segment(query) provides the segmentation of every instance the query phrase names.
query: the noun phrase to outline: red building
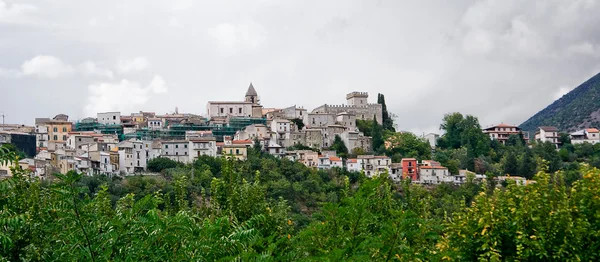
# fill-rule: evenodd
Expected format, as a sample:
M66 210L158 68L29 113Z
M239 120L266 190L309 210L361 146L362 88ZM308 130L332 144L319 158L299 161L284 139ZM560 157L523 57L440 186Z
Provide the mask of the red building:
M418 171L417 160L414 158L404 158L401 160L402 166L402 179L411 178L412 181L418 181Z

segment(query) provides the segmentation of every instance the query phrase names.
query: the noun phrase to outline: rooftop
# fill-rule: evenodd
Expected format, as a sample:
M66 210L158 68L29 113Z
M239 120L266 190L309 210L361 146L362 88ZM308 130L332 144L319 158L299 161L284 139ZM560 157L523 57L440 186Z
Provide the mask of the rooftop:
M257 93L253 86L252 82L251 82L246 93L246 96L257 96Z
M546 132L558 132L558 129L556 127L548 126L540 126L539 129L544 130Z

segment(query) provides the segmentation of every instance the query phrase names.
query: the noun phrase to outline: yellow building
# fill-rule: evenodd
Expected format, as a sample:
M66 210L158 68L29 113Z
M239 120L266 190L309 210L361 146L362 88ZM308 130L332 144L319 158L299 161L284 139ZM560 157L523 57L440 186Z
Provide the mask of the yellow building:
M72 123L67 121L62 121L52 120L45 123L43 124L47 126L48 130L48 141L51 142L66 142L70 132L72 131Z
M250 140L232 140L230 136L225 136L224 138L225 142L217 143L217 148L221 148L221 155L224 155L228 157L234 157L239 160L246 160L247 156L248 148L252 146L253 142Z
M234 157L238 160L246 160L247 158L247 147L244 145L233 144L231 145L224 145L223 148L223 152L222 154L227 156L230 157Z

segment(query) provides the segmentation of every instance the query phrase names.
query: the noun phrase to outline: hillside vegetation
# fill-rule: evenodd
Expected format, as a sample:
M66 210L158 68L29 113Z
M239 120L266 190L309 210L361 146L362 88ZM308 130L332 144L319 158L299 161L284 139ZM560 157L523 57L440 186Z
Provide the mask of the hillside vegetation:
M600 74L597 74L579 86L536 114L520 125L521 128L526 131L533 131L540 126L554 126L563 131L573 131L589 127L600 127Z

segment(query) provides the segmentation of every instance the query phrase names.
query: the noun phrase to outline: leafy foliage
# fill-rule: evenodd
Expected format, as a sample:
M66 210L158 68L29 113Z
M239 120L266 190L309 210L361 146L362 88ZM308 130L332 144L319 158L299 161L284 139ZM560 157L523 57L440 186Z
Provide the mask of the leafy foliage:
M168 158L160 157L152 159L148 161L147 166L148 170L152 172L160 172L166 169L174 168L180 165L179 163L175 161Z
M335 136L331 149L335 150L338 156L345 158L349 157L348 156L348 150L345 144L339 135L335 135Z

